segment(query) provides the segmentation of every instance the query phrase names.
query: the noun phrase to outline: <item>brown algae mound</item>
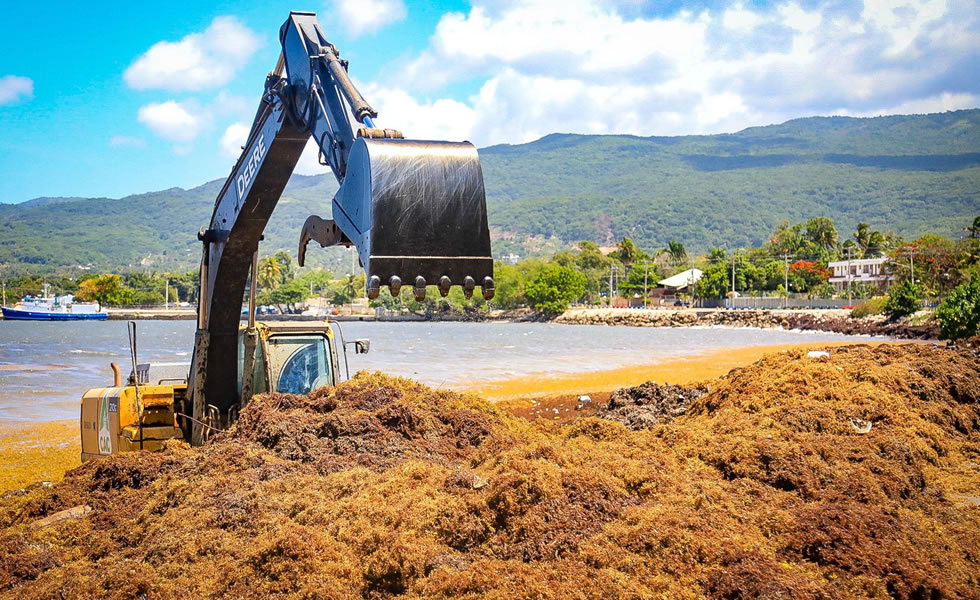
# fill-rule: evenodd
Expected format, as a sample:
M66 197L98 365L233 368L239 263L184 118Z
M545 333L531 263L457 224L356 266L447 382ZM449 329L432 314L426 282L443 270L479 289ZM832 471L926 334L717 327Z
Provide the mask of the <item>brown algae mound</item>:
M651 381L638 386L623 388L611 394L607 406L597 411L596 416L622 423L632 430L647 428L659 424L666 424L685 413L693 401L699 398L708 391L707 386L685 386L666 384L661 384Z
M435 391L405 380L363 374L339 387L305 396L265 396L251 403L235 428L198 450L172 444L162 453L118 456L82 465L53 487L32 486L25 494L0 499L0 597L200 598L384 598L396 596L435 598L980 598L980 359L975 350L908 346L833 348L830 359L810 359L804 351L772 355L715 383L673 421L634 431L612 421L589 416L564 425L527 421L504 413L475 397Z

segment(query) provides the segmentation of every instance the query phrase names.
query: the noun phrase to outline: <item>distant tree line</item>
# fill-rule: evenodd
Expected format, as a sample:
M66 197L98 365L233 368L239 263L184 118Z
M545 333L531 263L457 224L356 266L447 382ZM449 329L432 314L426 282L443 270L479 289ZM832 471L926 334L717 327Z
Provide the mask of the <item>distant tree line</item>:
M496 296L488 303L478 293L468 300L457 287L444 299L433 285L422 302L416 301L408 285L394 298L385 287L371 306L429 314L487 311L491 308L511 309L525 307L546 314L561 314L571 303L607 304L614 295L638 295L655 287L660 280L693 267L704 273L689 293L692 298L724 298L734 288L741 294L832 296L839 293L827 281L832 275L827 263L837 260L886 257L885 270L894 277L890 305L875 308L897 317L926 298L944 298L956 290L957 310L947 309L947 314L970 314L972 282L980 279L980 216L962 230L967 234L957 240L929 234L908 241L893 232L880 232L863 223L843 239L831 218L820 217L794 224L787 222L776 227L762 247L734 250L715 248L703 255L691 256L683 244L673 240L660 249L645 250L627 236L606 253L590 240L555 252L550 259L530 258L512 264L501 261L495 263ZM23 277L5 282L9 295L38 294L46 282L58 293L73 293L80 299L97 301L110 306L162 304L168 284L170 301L196 302L198 290L197 272L168 273L87 274L79 278L51 277L46 279ZM336 278L326 269L297 270L289 254L281 251L260 260L257 266L258 304L274 305L286 312L311 297L319 297L339 306L364 297L364 273ZM855 283L849 293L858 300L882 294L884 290Z

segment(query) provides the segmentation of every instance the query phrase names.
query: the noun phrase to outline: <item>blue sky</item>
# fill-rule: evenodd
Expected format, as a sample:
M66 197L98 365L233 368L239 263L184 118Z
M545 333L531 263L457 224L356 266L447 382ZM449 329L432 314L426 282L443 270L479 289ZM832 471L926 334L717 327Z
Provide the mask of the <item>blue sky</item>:
M255 110L266 73L276 64L279 27L292 7L317 11L328 38L339 47L364 95L380 112L379 124L403 130L410 138L469 139L478 145L526 142L551 132L669 135L728 132L803 116L837 114L861 116L950 110L980 106L980 22L974 1L932 0L857 2L644 2L640 0L526 0L415 2L408 0L313 0L307 8L279 2L172 2L165 5L130 3L58 3L46 5L43 19L31 5L5 6L0 39L0 202L19 202L39 196L119 196L177 186L189 187L227 175ZM321 172L309 151L297 169L304 173Z

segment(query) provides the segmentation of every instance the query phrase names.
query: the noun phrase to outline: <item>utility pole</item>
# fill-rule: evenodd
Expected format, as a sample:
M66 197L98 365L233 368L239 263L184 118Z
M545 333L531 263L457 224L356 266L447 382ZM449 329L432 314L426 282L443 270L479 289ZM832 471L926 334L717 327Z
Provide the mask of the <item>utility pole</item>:
M4 280L2 283L2 306L6 306L6 284Z
M613 292L613 274L614 264L610 262L609 290L608 305L611 309L612 306Z
M165 279L165 310L169 310L169 279Z
M732 275L731 304L732 308L735 308L735 258L737 252L733 251L732 262Z
M789 294L788 277L788 252L784 252L784 263L785 267L784 274L784 309L788 308L788 298Z
M648 279L649 265L645 265L644 286L644 308L647 308L648 290Z
M848 303L850 306L851 302L851 249L849 246L847 249L847 281Z
M914 262L913 258L914 254L914 249L910 248L909 253L911 277L911 281L913 285L915 284L914 269Z

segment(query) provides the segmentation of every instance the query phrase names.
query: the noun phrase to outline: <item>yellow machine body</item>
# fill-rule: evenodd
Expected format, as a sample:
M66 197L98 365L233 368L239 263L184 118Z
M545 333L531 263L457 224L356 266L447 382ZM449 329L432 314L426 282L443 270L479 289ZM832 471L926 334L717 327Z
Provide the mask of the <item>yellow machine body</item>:
M168 439L190 439L191 421L188 417L192 412L188 400L188 386L186 382L165 385L142 383L137 387L129 385L90 389L84 393L81 403L81 456L84 461L119 452L160 449ZM255 329L241 328L238 347L238 388L240 409L253 395L269 392L305 394L319 387L335 385L339 379L340 367L339 353L344 349L337 341L330 322L284 321L267 323L255 323ZM231 422L215 420L208 415L203 418L209 428L220 429L230 426ZM366 339L353 342L359 353L366 352L370 344ZM250 376L242 377L247 369Z
M155 385L125 386L90 389L83 395L81 403L81 456L83 461L118 452L160 449L165 441L171 439L182 439L182 432L176 421L175 408L175 395L178 399L186 394L187 384L172 385Z

